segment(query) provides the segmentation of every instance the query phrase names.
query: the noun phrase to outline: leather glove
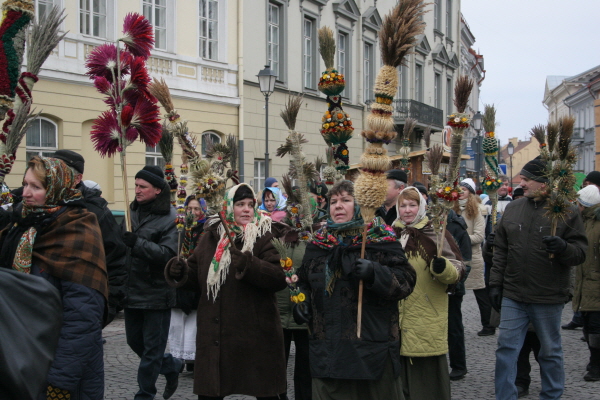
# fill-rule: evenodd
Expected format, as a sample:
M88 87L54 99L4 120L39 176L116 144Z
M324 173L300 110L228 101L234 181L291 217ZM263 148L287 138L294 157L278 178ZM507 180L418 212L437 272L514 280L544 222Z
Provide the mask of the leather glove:
M368 283L372 283L374 280L374 262L364 259L359 259L354 262L352 270L352 273L357 279L366 281Z
M137 240L138 236L136 233L126 231L126 232L123 233L123 237L122 239L125 244L126 245L131 248L134 246Z
M492 308L498 312L500 312L503 294L503 292L502 287L490 287L489 290L489 297Z
M561 238L557 236L543 236L542 241L546 246L546 250L548 253L557 254L557 255L562 253L566 250L567 246L567 242Z
M446 258L442 257L435 257L432 261L432 265L431 265L433 272L437 274L441 274L444 270L446 266Z
M169 276L174 279L179 279L183 276L183 271L187 270L187 262L184 258L180 258L176 258L171 260L168 265L169 269Z
M312 319L312 315L309 298L310 299L309 295L305 293L306 300L300 303L296 303L293 307L293 317L295 322L300 325L308 322Z
M494 232L493 232L489 234L487 238L487 243L489 246L493 246L494 245L495 237L496 233Z
M243 272L247 265L249 256L251 257L251 254L248 252L242 252L236 248L230 246L231 261L231 265L239 272Z

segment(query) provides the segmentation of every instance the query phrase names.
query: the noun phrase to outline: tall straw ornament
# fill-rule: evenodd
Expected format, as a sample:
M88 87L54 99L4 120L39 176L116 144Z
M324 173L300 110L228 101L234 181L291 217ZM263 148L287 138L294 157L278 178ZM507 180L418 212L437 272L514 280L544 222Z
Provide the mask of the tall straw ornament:
M482 179L481 186L490 197L492 204L492 230L496 227L497 219L498 190L501 186L503 181L499 179L498 153L499 149L498 139L495 136L495 122L496 110L495 105L484 105L483 125L485 132L482 144L482 148L484 153L485 169L485 175Z
M387 184L385 172L390 168L390 159L383 145L388 144L396 137L395 125L393 118L393 99L396 93L398 85L397 67L403 64L405 56L410 53L416 42L416 36L421 35L426 25L422 20L425 4L420 0L402 0L384 17L379 35L381 54L383 64L376 77L374 88L375 103L371 104L371 111L366 120L366 129L360 134L365 138L367 145L360 159L361 166L359 175L355 183L355 197L361 209L361 214L365 223L362 238L361 258L364 258L366 242L367 228L375 216L375 212L385 201ZM361 329L363 283L361 279L359 286L359 298L357 322L357 335L360 339Z
M99 92L106 96L105 102L110 109L102 113L95 121L90 134L95 148L102 157L111 156L118 152L120 156L124 196L126 230L131 231L131 221L129 211L129 199L126 162L126 148L139 138L148 146L155 147L161 138L162 130L157 99L147 90L151 80L146 67L146 63L154 43L153 28L146 18L136 13L128 13L124 19L123 36L114 43L103 44L93 49L86 60L87 75L94 81L94 85ZM124 49L120 48L120 43L124 44Z
M322 117L322 123L320 131L326 143L331 147L332 157L332 165L338 172L335 177L336 180L340 180L349 168L349 151L346 143L352 136L354 130L350 116L343 110L341 94L346 86L345 76L334 68L334 59L336 48L332 30L326 26L318 30L319 46L319 50L327 69L321 75L318 85L318 89L327 96L326 98L328 109Z
M401 139L401 146L398 153L401 157L399 161L400 161L399 169L405 172L409 175L411 170L411 164L409 156L411 148L410 137L418 121L415 119L409 117L405 119L405 123L403 129Z

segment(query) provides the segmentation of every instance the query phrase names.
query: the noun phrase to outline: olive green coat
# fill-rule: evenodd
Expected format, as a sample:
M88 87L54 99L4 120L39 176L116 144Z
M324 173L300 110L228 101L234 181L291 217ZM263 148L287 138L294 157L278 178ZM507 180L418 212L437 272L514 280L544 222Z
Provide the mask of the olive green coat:
M586 234L588 241L588 248L585 262L575 267L575 284L573 302L573 310L585 312L594 311L600 311L600 208L600 204L584 209L582 213Z

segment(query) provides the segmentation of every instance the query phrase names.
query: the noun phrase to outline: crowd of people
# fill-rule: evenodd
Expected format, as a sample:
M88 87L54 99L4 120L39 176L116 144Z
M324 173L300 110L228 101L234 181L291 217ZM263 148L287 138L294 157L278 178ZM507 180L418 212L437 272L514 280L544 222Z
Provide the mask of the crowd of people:
M286 373L292 340L295 344L294 395L297 400L364 399L418 400L422 399L451 400L451 383L468 375L461 307L465 289L473 290L479 310L482 336L499 335L494 376L496 399L515 399L528 394L531 350L540 366L542 399L560 399L565 389L560 320L563 309L570 299L578 318L562 328L582 327L591 357L583 380L600 381L600 171L588 174L577 199L553 231L547 214L546 168L538 158L527 163L520 172L520 186L512 191L508 178L503 176L494 213L491 199L479 195L473 179L461 180L462 193L448 216L443 238L428 211L427 185L409 181L405 171L387 171L387 198L372 221L364 221L350 180L343 180L330 187L318 182L309 188L313 231L308 241L300 240L291 222L285 194L275 178L268 178L260 194L244 182L227 189L218 218L210 215L204 199L193 194L184 201L191 225L178 232L168 184L160 167L146 166L135 174L135 199L129 206L131 229L117 224L96 183L83 180L84 159L73 151L59 150L51 157L34 156L28 163L22 187L14 192L15 202L0 214L0 268L2 284L23 276L23 287L45 305L44 315L54 315L51 321L31 312L31 326L10 342L32 347L18 370L6 375L12 382L0 384L0 399L103 399L104 391L102 329L123 309L127 342L139 359L136 400L156 398L156 380L161 373L167 379L162 398L169 399L177 390L182 369L194 371L194 392L200 400L222 399L230 394L245 394L261 399L288 399ZM289 266L276 249L274 238L289 246ZM296 274L292 283L284 270L293 265ZM46 339L37 346L29 346L42 331ZM2 343L2 367L11 355ZM298 290L291 299L290 283ZM4 325L21 326L7 319Z

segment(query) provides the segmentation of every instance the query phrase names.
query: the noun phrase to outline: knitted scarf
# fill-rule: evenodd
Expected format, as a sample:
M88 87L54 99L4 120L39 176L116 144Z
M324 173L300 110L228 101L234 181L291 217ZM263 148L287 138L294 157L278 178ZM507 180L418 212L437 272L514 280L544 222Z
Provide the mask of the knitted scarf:
M258 238L271 231L271 218L257 212L255 199L254 219L247 225L239 225L235 222L233 202L234 195L241 186L246 186L252 190L249 185L243 183L233 187L227 191L223 203L222 211L220 213L229 229L231 237L227 237L226 231L222 223L220 225L217 231L219 235L219 239L215 253L209 267L207 282L207 296L215 301L221 286L225 281L228 274L231 261L231 257L230 250L231 242L237 238L242 240L243 244L241 251L244 252L248 251L252 252L255 243ZM207 222L209 224L221 222L219 218L213 218Z
M23 202L22 216L26 217L30 214L53 214L60 210L62 206L67 205L72 202L82 199L82 193L77 189L73 188L74 179L74 175L72 171L63 161L52 158L45 158L41 157L46 171L45 185L46 189L45 204L33 206ZM37 227L31 226L23 233L17 247L13 263L13 269L26 273L30 273L31 269L33 248L37 233Z

